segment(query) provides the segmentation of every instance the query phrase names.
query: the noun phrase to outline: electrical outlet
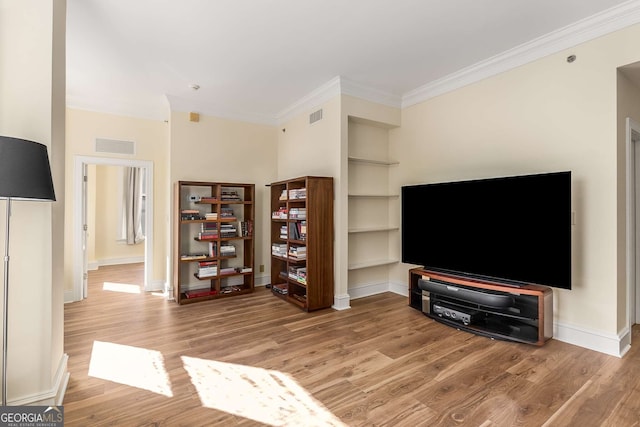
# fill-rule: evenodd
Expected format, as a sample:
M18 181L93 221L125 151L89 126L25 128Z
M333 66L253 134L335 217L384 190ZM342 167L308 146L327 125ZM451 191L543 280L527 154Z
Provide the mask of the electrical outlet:
M259 267L259 272L264 272L265 267L262 263Z

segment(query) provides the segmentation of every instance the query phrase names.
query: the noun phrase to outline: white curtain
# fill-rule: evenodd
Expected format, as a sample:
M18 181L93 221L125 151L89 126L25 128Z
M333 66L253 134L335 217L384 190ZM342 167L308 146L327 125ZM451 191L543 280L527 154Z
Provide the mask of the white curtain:
M144 170L136 167L124 167L123 204L123 232L127 244L131 245L139 243L144 240L143 222L144 202L144 182L143 178Z

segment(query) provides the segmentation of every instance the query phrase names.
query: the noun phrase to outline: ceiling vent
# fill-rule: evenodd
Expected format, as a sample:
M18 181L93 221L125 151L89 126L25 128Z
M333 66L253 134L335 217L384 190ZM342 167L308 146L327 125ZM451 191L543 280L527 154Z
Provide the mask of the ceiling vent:
M95 152L102 153L120 154L124 154L135 155L135 143L132 141L115 140L111 139L100 138L96 138L95 143Z
M310 114L309 119L309 123L312 124L322 119L323 117L323 110L321 109L318 110Z

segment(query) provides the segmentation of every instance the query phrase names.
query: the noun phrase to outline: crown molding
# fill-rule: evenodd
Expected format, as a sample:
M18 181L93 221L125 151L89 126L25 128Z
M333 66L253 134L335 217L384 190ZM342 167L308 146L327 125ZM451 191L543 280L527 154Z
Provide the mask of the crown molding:
M67 94L65 104L67 108L82 110L86 111L119 116L144 119L158 121L162 121L167 120L170 115L168 104L164 102L154 106L138 104L119 104L118 108L114 108L113 104L107 101L101 102L97 98L90 101L83 97L68 95Z
M341 76L337 76L320 86L277 114L277 124L282 125L295 117L325 102L341 93Z
M403 95L401 107L405 108L473 83L569 48L596 38L630 26L640 22L640 0L631 0L553 32L518 46L417 88Z
M378 89L364 85L348 79L342 76L336 76L279 113L277 117L278 124L281 125L303 113L312 110L321 104L339 95L348 95L365 100L393 107L400 108L402 100L400 96L394 95Z
M252 113L241 113L228 110L214 106L206 105L201 105L194 108L192 101L177 96L165 94L171 112L197 112L202 115L237 121L273 126L278 124L274 116Z

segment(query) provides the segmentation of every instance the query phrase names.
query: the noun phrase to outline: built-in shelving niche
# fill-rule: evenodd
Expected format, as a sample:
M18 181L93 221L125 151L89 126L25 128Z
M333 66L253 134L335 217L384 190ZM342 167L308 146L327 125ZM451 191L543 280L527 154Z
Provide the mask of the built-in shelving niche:
M348 285L351 290L362 287L385 286L389 283L389 267L399 262L399 242L400 202L399 189L391 189L391 176L397 169L398 162L389 157L389 131L393 126L382 123L350 117L348 137L348 193Z

